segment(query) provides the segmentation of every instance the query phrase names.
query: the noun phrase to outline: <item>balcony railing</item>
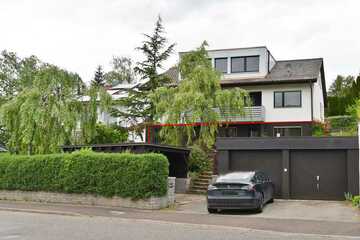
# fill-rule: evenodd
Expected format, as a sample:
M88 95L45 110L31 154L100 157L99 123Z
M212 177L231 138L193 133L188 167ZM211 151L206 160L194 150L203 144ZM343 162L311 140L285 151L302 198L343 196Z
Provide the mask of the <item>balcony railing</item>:
M245 107L243 112L241 113L229 109L220 113L221 116L220 121L225 122L261 122L265 120L265 110L264 106L254 106L252 107ZM191 117L191 113L185 113L182 118L182 122L185 123L185 118L190 119ZM217 112L220 112L219 109L216 109Z
M265 110L264 106L255 106L251 107L245 107L243 113L238 113L230 110L228 111L224 111L221 115L221 121L238 122L261 122L265 120Z

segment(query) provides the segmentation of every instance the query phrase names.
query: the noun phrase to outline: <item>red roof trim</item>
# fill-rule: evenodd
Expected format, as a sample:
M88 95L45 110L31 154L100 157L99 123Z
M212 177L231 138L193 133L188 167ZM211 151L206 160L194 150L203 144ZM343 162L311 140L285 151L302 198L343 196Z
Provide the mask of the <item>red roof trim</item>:
M218 124L227 125L252 125L271 124L287 124L306 123L313 123L313 121L280 121L276 122L221 122ZM164 124L157 124L149 125L149 127L172 127L176 126L180 127L193 126L206 126L210 124L208 123L203 123L200 122L196 123L184 123L168 124L170 123Z

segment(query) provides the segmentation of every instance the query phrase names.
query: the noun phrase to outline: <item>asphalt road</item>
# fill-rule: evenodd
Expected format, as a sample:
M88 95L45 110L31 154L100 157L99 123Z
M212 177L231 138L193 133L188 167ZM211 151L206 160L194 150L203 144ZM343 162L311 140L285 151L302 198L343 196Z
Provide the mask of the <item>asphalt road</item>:
M53 214L4 211L0 211L0 240L10 239L43 240L69 240L73 239L80 240L100 240L105 239L110 240L115 239L138 240L163 240L180 239L185 240L204 239L209 240L216 239L243 240L250 239L254 240L291 239L296 240L319 239L360 239L356 237L324 236L314 235L294 234L255 230L233 227L214 226L182 223L171 223L160 221L136 219L129 219L117 217L90 216L84 215L73 216Z

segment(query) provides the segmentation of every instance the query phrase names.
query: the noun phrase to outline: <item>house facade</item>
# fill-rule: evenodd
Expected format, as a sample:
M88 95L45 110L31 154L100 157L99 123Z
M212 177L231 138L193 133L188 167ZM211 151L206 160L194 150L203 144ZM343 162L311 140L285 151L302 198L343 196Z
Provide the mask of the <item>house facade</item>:
M266 136L271 137L294 136L311 136L312 132L312 125L317 122L324 122L324 115L326 104L326 91L323 58L308 59L280 60L275 59L267 47L257 47L214 50L209 50L208 55L212 65L216 70L222 73L221 82L221 87L224 89L239 87L248 91L252 102L252 106L245 109L245 114L240 115L234 114L230 111L228 116L223 118L222 126L219 130L219 136L224 137L255 137ZM181 77L175 68L171 68L167 73L175 82L181 81ZM157 130L153 129L148 134L151 142L157 140L151 134L156 134ZM187 52L181 52L179 55L180 59ZM161 125L153 126L158 129Z

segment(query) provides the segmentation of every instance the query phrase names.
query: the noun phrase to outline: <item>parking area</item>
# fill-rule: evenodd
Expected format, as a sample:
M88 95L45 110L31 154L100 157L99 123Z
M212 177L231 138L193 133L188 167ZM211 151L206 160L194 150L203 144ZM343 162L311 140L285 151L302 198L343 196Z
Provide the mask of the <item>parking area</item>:
M310 220L344 222L360 222L360 211L352 207L343 201L330 201L308 200L276 200L274 202L266 205L262 213L258 214L250 211L226 211L219 214L225 215L235 215L258 218L289 219ZM206 206L206 195L181 194L177 194L176 199L176 205L173 210L182 213L187 213L208 214Z

